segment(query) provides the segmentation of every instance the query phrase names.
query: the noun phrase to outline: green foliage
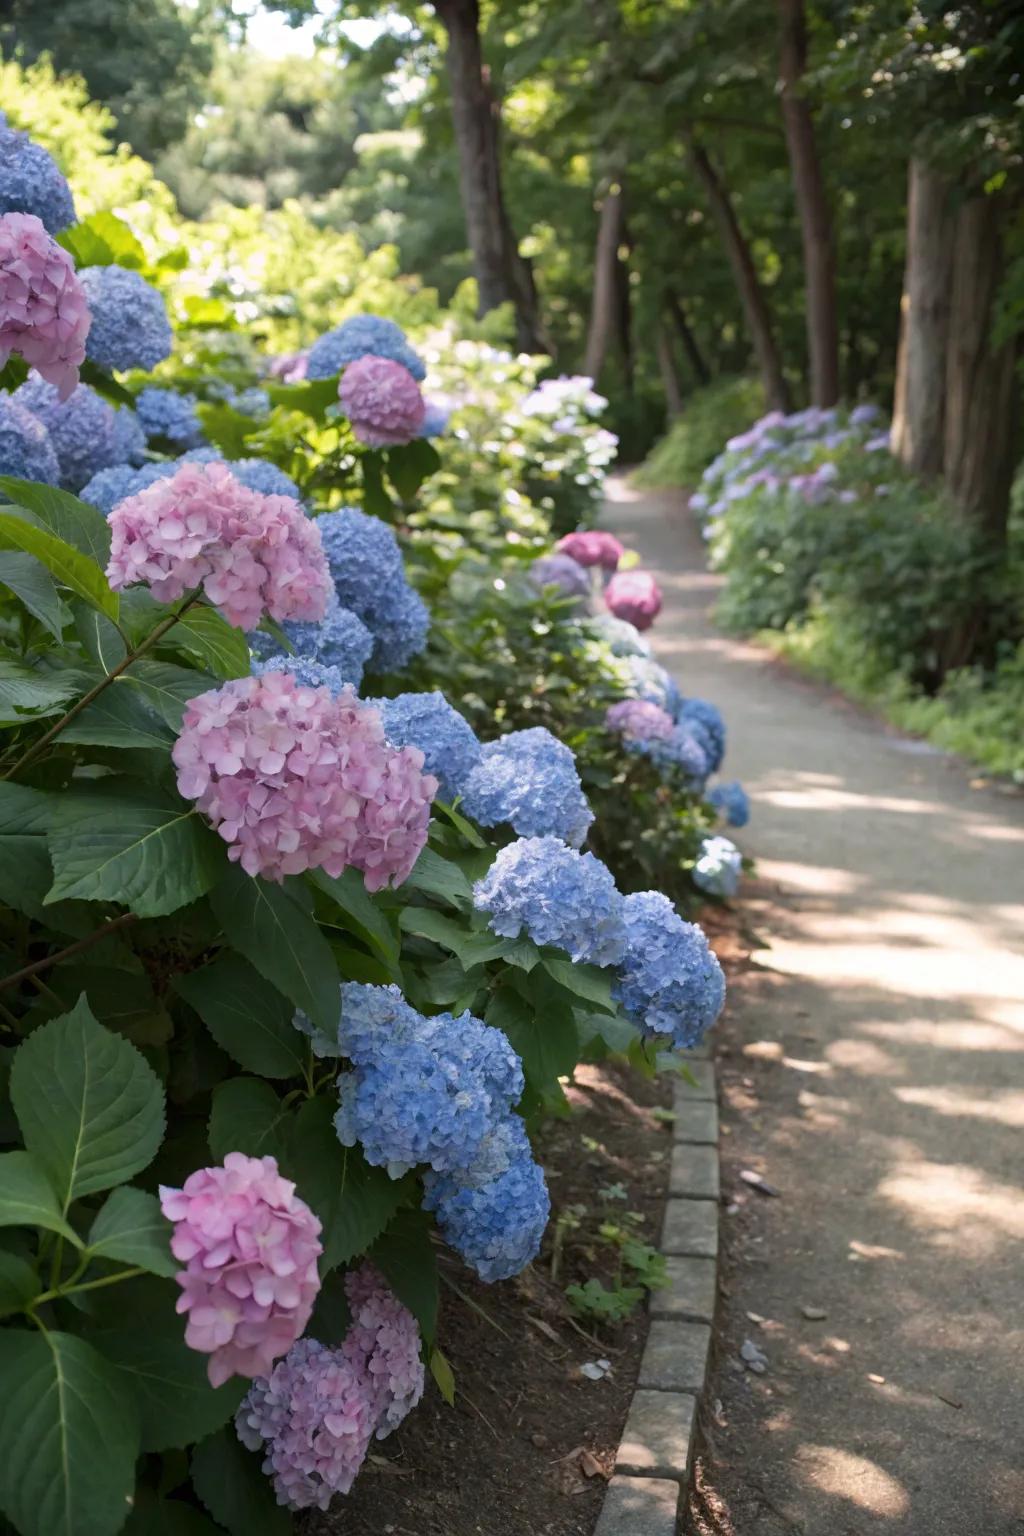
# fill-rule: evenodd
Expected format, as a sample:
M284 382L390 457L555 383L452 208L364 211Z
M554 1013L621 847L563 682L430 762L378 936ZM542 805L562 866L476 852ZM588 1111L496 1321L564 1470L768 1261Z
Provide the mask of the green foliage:
M603 1277L593 1275L565 1286L565 1294L572 1311L590 1322L615 1326L627 1320L648 1292L666 1287L668 1281L664 1256L640 1238L644 1218L638 1213L616 1207L629 1196L622 1185L611 1185L600 1191L601 1203L595 1211L583 1205L572 1205L560 1213L556 1226L554 1271L566 1262L601 1266Z
M634 483L645 488L672 487L692 489L728 439L746 428L763 410L763 392L755 379L737 378L718 381L690 395L682 416L673 423L665 437L658 443L634 478Z

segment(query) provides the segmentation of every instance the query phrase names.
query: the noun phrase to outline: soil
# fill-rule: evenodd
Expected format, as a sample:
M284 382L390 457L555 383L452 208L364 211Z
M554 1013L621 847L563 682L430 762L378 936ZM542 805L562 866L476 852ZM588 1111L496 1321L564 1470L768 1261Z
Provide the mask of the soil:
M634 1387L648 1325L642 1303L627 1322L614 1328L571 1318L563 1286L596 1277L612 1283L614 1251L596 1235L599 1222L636 1211L644 1220L636 1226L642 1240L657 1244L672 1142L667 1125L652 1112L669 1103L669 1087L614 1064L581 1067L567 1092L572 1116L544 1123L536 1150L547 1171L553 1209L541 1258L518 1279L489 1287L476 1282L462 1265L446 1264L441 1272L463 1295L443 1286L438 1342L456 1374L456 1403L447 1408L429 1378L423 1403L389 1439L375 1445L350 1496L306 1526L307 1536L590 1536L596 1521ZM554 1280L551 1273L559 1213L585 1206L579 1228L565 1232ZM581 1373L581 1365L608 1360L611 1371L596 1382Z

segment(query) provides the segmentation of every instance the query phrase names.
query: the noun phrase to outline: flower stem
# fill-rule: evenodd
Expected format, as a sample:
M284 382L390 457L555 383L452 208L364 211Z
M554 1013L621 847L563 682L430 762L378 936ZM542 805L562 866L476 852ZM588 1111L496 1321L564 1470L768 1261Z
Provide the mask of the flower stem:
M86 949L111 933L136 921L136 916L132 913L122 913L79 941L51 955L45 957L5 977L0 980L0 991L16 985L22 981L33 977L39 972L49 968L55 964Z
M34 1298L27 1310L32 1311L39 1306L62 1297L106 1287L143 1274L147 1272L143 1267L132 1267L95 1280L63 1287L58 1286L49 1290Z

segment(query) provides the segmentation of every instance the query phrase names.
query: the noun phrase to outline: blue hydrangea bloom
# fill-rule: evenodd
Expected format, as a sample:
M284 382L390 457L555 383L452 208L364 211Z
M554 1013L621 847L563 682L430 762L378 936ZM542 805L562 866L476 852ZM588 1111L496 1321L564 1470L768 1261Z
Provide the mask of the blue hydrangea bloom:
M725 755L726 745L726 727L721 713L715 705L705 700L694 698L686 698L675 713L676 719L680 722L690 722L698 724L703 730L711 745L710 771L714 772L719 768Z
M60 483L66 489L76 492L99 471L112 466L117 462L117 439L115 413L109 404L87 385L79 384L65 402L61 402L56 388L33 373L14 393L13 398L37 417L47 429L60 468Z
M403 693L394 698L384 698L373 701L381 713L388 738L397 746L415 746L423 752L426 770L438 778L443 798L450 801L460 794L467 777L480 758L481 746L472 728L462 715L451 705L439 690L426 693Z
M252 657L250 665L251 675L261 676L268 672L285 672L291 675L299 685L316 688L325 687L336 698L350 683L337 667L323 664L303 656L278 653L268 655L263 661Z
M258 419L268 416L272 408L272 402L266 391L255 385L241 391L232 391L230 397L230 403L235 410L242 414Z
M135 484L139 471L128 464L120 464L114 467L103 470L92 476L79 493L82 500L91 503L108 517L118 503L136 492Z
M76 216L73 198L67 182L51 155L43 146L34 142L25 134L8 127L5 121L0 127L0 214L15 212L27 213L39 218L51 235L55 235L75 222Z
M626 897L624 911L628 947L613 993L624 1009L645 1035L670 1035L677 1049L693 1048L716 1021L724 1004L726 980L700 926L684 922L666 896L657 892L643 892Z
M474 906L488 914L489 927L501 937L517 938L524 928L537 945L555 945L566 951L574 963L582 961L601 966L617 964L624 957L626 941L622 897L608 868L590 852L582 855L556 837L522 838L501 849L486 875L474 887Z
M523 837L553 835L577 848L583 841L594 818L581 786L573 752L543 727L516 731L483 746L480 760L465 783L464 808L468 815L485 827L507 822Z
M694 883L706 893L731 899L736 893L742 871L742 856L738 848L727 837L713 836L704 840L692 872Z
M427 402L423 424L418 434L420 438L430 439L442 436L447 432L452 412L450 408L437 402Z
M299 656L330 670L331 678L325 678L325 685L332 686L335 673L340 680L339 687L349 684L358 689L361 684L364 669L373 649L373 636L358 616L342 606L335 594L329 596L325 618L320 623L293 621L286 622L282 627ZM272 635L263 631L253 631L248 637L251 650L257 659L264 660L279 653L278 643Z
M367 354L390 359L405 366L417 381L423 381L426 371L424 363L408 342L404 332L394 321L373 314L354 316L320 337L311 347L308 356L307 377L312 380L332 377L350 363Z
M666 739L639 740L624 738L622 743L628 750L648 756L660 766L680 770L693 787L701 787L709 774L712 751L708 737L691 722L684 722L674 727L670 737Z
M630 680L630 696L654 703L676 718L682 699L678 686L672 676L661 664L646 656L631 655L625 658Z
M120 465L139 465L143 462L146 450L146 441L145 434L134 411L127 406L115 407L114 445L117 456L116 463Z
M179 393L173 390L151 386L142 390L135 401L140 422L148 438L163 438L188 447L200 446L202 439L201 426L195 411L196 399L193 395Z
M340 602L359 616L375 638L370 664L375 673L398 671L425 647L431 618L423 601L406 580L402 556L393 529L379 519L349 507L320 516L317 523Z
M149 371L169 356L172 349L172 332L164 301L160 293L138 273L118 265L87 267L79 273L92 318L86 342L86 356L103 368L125 371L136 368Z
M0 392L0 470L4 474L57 486L60 479L60 470L57 456L46 427L41 420L16 399Z
M144 489L158 480L172 477L183 464L193 462L205 463L224 462L241 483L264 494L281 494L298 499L298 490L289 477L272 465L257 459L224 460L217 450L208 446L191 450L176 458L147 463L133 470L119 462L117 467L95 475L82 490L82 496L108 515L117 502ZM321 626L308 625L303 628L317 629Z
M255 458L244 458L236 460L225 460L232 474L244 485L263 494L287 496L301 503L301 494L295 482L277 466L269 462Z
M729 825L738 828L747 824L750 816L749 798L739 781L733 780L715 785L707 794L708 801L724 815Z
M550 1214L550 1201L542 1168L533 1160L522 1122L510 1116L483 1150L476 1173L448 1175L427 1174L424 1181L424 1205L435 1212L442 1237L485 1282L492 1283L518 1274L536 1257Z

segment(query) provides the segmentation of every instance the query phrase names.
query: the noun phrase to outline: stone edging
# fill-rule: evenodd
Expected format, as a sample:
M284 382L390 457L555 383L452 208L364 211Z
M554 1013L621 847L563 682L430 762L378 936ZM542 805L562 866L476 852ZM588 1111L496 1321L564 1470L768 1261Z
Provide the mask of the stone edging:
M719 1129L714 1063L708 1057L687 1060L697 1086L678 1080L674 1092L675 1117L669 1191L663 1222L661 1248L667 1259L669 1286L650 1295L650 1329L631 1406L594 1536L674 1536L689 1486L697 1405L705 1384L717 1287L718 1261Z

